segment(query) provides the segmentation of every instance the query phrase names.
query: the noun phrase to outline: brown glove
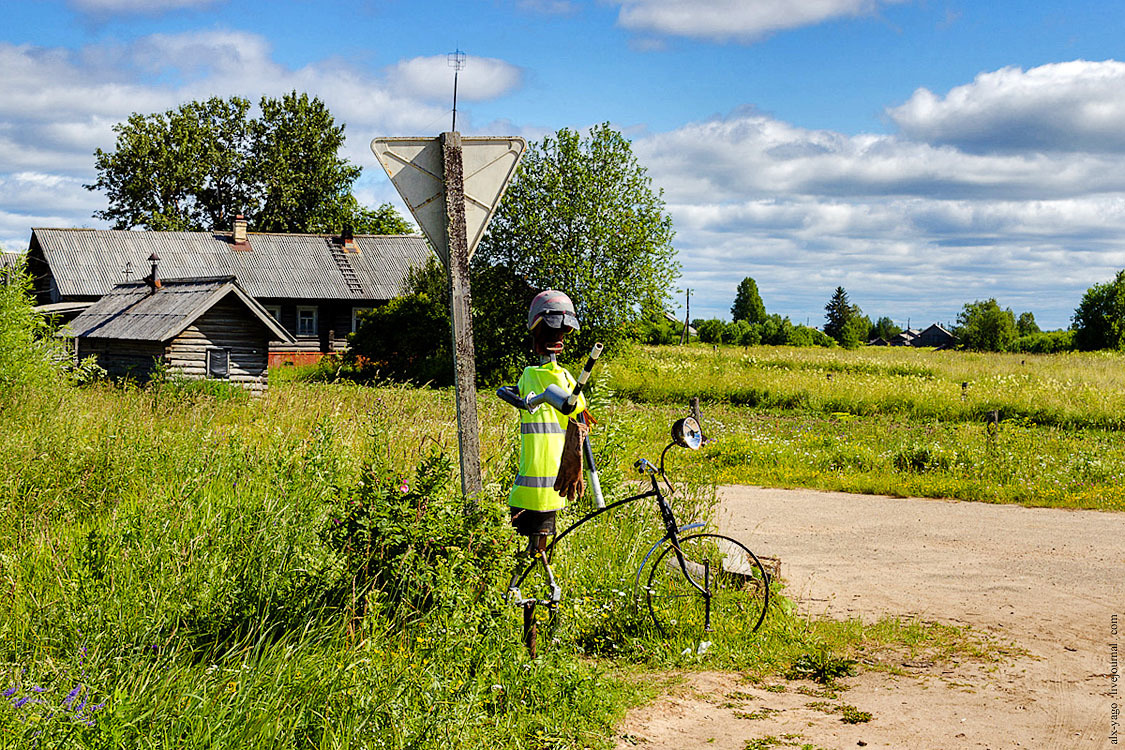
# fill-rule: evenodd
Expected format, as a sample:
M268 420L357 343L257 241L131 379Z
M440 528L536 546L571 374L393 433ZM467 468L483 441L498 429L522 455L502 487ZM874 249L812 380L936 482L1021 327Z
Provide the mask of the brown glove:
M589 431L589 426L570 418L567 429L559 468L553 489L572 502L583 495L585 490L585 482L583 472L583 442Z

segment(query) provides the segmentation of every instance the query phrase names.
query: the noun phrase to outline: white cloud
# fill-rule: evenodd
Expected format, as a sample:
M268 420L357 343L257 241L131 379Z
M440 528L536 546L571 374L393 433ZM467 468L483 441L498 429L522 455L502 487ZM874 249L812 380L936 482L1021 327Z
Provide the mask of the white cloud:
M630 30L723 41L751 42L774 32L817 24L836 18L875 14L880 6L903 0L694 0L688 3L681 0L610 0L621 5L617 23Z
M692 304L701 314L726 316L738 282L748 274L757 280L769 309L817 324L823 322L823 306L836 286L843 285L865 312L922 322L953 321L964 302L996 296L1004 305L1033 310L1042 324L1065 327L1083 291L1125 265L1125 154L967 153L952 146L921 143L898 135L846 135L798 128L749 110L636 140L635 151L665 195L677 229L676 244L686 271L683 283L721 304Z
M952 89L943 98L922 87L906 103L888 110L887 114L907 137L932 143L953 145L963 150L980 153L1025 151L1066 152L1125 152L1125 63L1112 60L1097 62L1078 60L1045 65L1027 70L1014 67L979 74L972 82Z
M452 101L454 70L450 65L446 55L424 57L417 57L399 62L388 71L387 78L398 93L408 96L439 101ZM518 88L522 82L522 73L521 69L502 60L491 58L467 56L463 68L458 77L458 98L466 100L485 100L497 98Z

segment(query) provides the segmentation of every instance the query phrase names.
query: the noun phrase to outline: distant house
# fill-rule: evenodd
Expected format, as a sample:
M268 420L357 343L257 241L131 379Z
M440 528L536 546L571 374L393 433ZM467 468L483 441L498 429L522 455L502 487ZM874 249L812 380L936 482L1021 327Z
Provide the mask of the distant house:
M665 320L681 327L684 325L684 321L680 320L672 313L665 311L664 316ZM692 326L688 324L688 336L696 336L698 331Z
M957 338L941 325L936 323L923 330L908 329L887 340L879 338L870 341L868 345L877 346L897 346L930 347L938 349L950 348L956 345Z
M16 253L0 252L0 284L5 284L14 279L16 271L20 266L24 257L24 253Z
M908 328L890 339L888 342L888 346L914 346L914 341L920 332L918 330Z
M936 322L919 333L914 340L913 346L922 347L931 347L939 349L949 348L955 345L957 340L954 335Z
M33 229L27 258L38 304L66 317L74 306L93 303L119 284L135 281L149 272L149 255L158 254L162 275L171 278L230 276L292 335L289 339L277 338L270 345L271 363L313 361L326 353L346 349L346 335L355 329L358 314L399 295L409 270L426 262L432 252L422 235L326 235L247 232L245 221L236 221L232 232L159 232L81 229Z
M78 359L93 356L111 375L147 381L158 364L187 379L214 379L228 381L260 394L268 385L268 358L270 341L293 343L293 337L230 276L177 279L145 280L118 284L70 322L63 332L75 338Z

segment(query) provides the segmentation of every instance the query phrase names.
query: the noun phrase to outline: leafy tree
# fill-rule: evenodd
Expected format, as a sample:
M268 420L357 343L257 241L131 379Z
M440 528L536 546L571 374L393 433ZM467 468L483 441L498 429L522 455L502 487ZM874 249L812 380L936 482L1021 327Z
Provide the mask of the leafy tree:
M1118 272L1113 282L1094 285L1087 290L1075 311L1073 319L1074 344L1077 349L1089 351L1099 349L1125 349L1125 269Z
M1022 312L1019 316L1016 322L1017 333L1021 337L1040 333L1041 331L1035 320L1033 312Z
M846 325L854 318L862 317L862 312L860 308L850 303L846 292L843 287L837 287L832 297L825 306L826 314L824 332L838 342L843 342L843 337ZM853 326L853 335L859 328Z
M820 331L810 327L802 325L799 325L792 328L786 343L790 346L802 347L803 346L819 346L828 348L836 346L836 342L830 337Z
M958 316L954 332L963 348L978 351L1006 351L1011 348L1017 337L1016 323L1014 313L1009 309L1001 309L995 298L984 301L979 301L965 304L962 311Z
M758 290L755 280L747 276L738 286L735 299L731 309L732 321L744 321L750 324L760 323L765 319L766 315L765 307Z
M854 349L867 343L872 325L869 319L864 316L856 315L846 321L840 333L839 343L846 349Z
M366 362L381 377L420 384L449 385L453 384L452 333L450 318L450 296L448 272L432 255L425 265L409 271L405 285L407 293L364 315L358 329L350 338L350 356L353 363ZM525 324L526 311L516 327L502 317L508 309L508 299L514 299L526 310L534 294L525 283L502 266L486 266L475 271L471 280L473 291L473 330L478 383L485 386L511 382L532 358Z
M696 328L699 340L705 343L716 344L721 342L725 324L720 319L709 319L701 322Z
M145 115L135 113L113 128L118 135L114 151L95 150L96 181L86 189L105 191L109 206L94 215L112 223L115 228L184 231L229 230L236 213L246 216L249 228L260 231L339 232L346 224L363 233L410 228L388 203L373 211L360 206L350 191L361 170L337 155L344 141L344 125L337 125L325 105L317 98L293 92L279 99L261 97L259 118L250 115L250 101L237 97L189 102L167 112Z
M586 138L567 128L530 145L474 257L474 266L503 265L537 290L555 288L565 291L574 302L583 329L573 342L574 350L585 353L596 340L612 346L644 320L658 314L680 270L671 241L674 233L660 191L653 188L645 168L637 162L628 140L607 124L595 127ZM526 308L512 302L507 317L516 326L526 317Z
M881 338L888 341L895 336L902 332L902 329L894 323L892 319L884 316L879 318L874 324L871 331L871 336Z
M746 321L740 319L725 325L722 334L722 342L728 344L740 345L744 337L747 336L751 328L751 324Z

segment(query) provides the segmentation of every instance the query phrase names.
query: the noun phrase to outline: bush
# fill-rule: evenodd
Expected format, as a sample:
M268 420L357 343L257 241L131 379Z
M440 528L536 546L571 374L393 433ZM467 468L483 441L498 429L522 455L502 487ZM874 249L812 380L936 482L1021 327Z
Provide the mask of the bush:
M702 321L697 327L699 340L705 343L716 344L721 343L724 328L724 324L721 320L715 319Z
M30 386L50 386L64 381L64 375L70 364L70 356L61 340L52 337L49 324L33 309L29 278L18 269L19 273L10 283L0 284L0 410Z
M748 337L751 329L751 324L744 320L738 320L724 326L722 333L722 343L738 345L742 344L743 340Z
M802 347L817 346L830 348L836 346L836 342L826 334L816 329L801 325L793 328L788 337L786 343L791 346Z
M1056 331L1042 332L1022 336L1013 343L1012 351L1022 353L1049 354L1070 351L1075 348L1075 332L1071 330L1060 330Z

